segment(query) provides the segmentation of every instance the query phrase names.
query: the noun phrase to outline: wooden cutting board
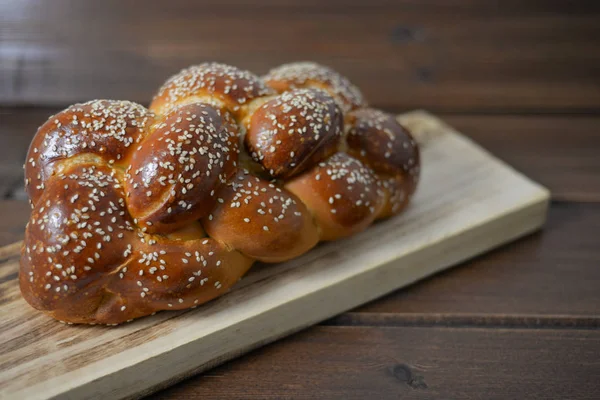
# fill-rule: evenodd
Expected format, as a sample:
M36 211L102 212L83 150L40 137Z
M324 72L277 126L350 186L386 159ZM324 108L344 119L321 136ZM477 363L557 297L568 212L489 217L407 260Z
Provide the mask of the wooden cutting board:
M138 397L210 368L253 349L386 294L539 228L545 221L550 192L500 161L438 119L420 110L400 116L401 121L412 128L423 147L422 156L423 172L420 186L411 206L404 214L372 226L365 232L345 240L321 245L299 258L283 264L254 266L249 274L228 294L194 310L174 312L164 312L117 327L63 325L34 310L21 298L17 282L19 243L0 250L0 397L20 399L75 398L112 399Z

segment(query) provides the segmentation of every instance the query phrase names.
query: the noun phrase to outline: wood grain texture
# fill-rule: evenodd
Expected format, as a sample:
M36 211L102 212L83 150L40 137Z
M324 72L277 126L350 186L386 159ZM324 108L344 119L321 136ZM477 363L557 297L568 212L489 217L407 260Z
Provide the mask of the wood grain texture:
M438 0L422 1L408 0L330 1L310 0L242 2L233 0L196 2L184 0L173 0L166 6L159 0L145 1L143 8L137 0L85 2L74 0L25 0L1 2L0 10L3 20L0 30L0 101L5 104L62 104L95 98L127 99L148 103L154 92L168 76L189 65L208 60L218 60L262 73L279 63L308 59L331 65L355 81L374 105L391 109L429 108L433 110L474 111L599 110L600 31L598 2L590 0L562 1L557 0L509 1L498 2L463 0L450 2Z
M595 329L600 328L600 317L596 316L566 315L550 315L506 313L482 313L478 314L470 313L414 313L392 312L388 313L382 312L363 312L356 310L341 314L321 323L321 325L330 326L412 327L450 327L489 328L496 329L511 328L544 329L548 328L555 329Z
M600 330L532 330L508 329L389 327L325 327L319 326L285 339L153 396L149 399L221 399L225 392L227 398L246 399L486 399L596 399L600 389L599 377Z
M567 319L582 316L600 317L600 293L598 289L600 281L600 253L598 238L600 230L600 205L593 204L554 203L550 209L548 221L544 230L517 242L512 243L454 269L451 273L438 275L418 285L398 292L356 310L358 312L381 313L401 313L406 316L429 314L460 315L474 318L481 315L532 315L563 316Z
M600 332L596 330L542 330L458 328L326 327L319 326L298 334L236 360L150 397L150 399L219 399L225 391L230 398L241 399L544 399L595 399L600 388L597 377L600 372Z
M600 202L600 158L596 152L600 147L600 136L598 132L600 117L594 116L523 116L501 115L490 116L472 115L445 115L443 118L496 155L533 179L542 183L551 190L554 200ZM38 127L52 115L60 111L60 108L4 108L0 108L0 115L3 121L0 137L5 146L0 146L0 169L11 171L10 182L15 182L11 195L15 193L23 200L21 167L30 142Z
M17 251L0 266L0 311L1 327L0 388L8 397L43 398L64 394L75 397L128 397L168 384L189 374L207 369L245 352L387 293L538 228L545 220L548 194L545 189L522 176L433 117L417 112L402 116L401 120L413 129L418 138L426 143L423 153L423 180L412 207L403 215L372 226L369 230L346 240L323 245L288 263L254 268L231 293L197 309L185 312L163 312L114 329L90 326L63 326L25 305L16 286Z
M468 132L469 136L486 148L492 150L497 156L528 175L539 181L550 189L554 200L569 201L600 202L600 136L599 132L600 118L593 116L569 117L549 115L545 116L446 116L445 120L462 132Z

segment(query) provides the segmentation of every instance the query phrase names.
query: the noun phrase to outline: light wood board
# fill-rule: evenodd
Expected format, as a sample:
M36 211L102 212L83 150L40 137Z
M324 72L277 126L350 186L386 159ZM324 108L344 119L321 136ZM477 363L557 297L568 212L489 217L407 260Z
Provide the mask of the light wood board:
M289 334L379 297L539 228L545 221L549 197L547 190L518 173L436 118L421 110L398 117L401 121L411 127L423 145L422 158L423 170L421 183L412 204L404 214L376 224L363 233L341 241L321 245L299 258L283 264L254 266L248 275L228 294L195 310L161 313L114 328L95 326L69 326L61 324L30 308L20 296L17 280L19 246L13 245L0 250L0 397L20 399L81 398L111 399L137 397L168 385Z

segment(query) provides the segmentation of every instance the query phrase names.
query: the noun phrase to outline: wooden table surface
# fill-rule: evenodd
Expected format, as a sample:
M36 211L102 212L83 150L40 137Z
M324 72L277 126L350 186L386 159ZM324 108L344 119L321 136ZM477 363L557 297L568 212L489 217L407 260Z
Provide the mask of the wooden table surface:
M36 129L48 116L69 104L94 98L122 98L148 103L153 92L167 76L185 66L206 60L219 60L263 73L272 65L299 59L313 59L338 69L358 84L373 105L397 113L415 108L427 108L519 170L551 189L553 200L545 230L266 347L158 393L152 398L252 398L392 399L405 398L539 398L600 399L600 1L417 1L411 0L327 1L310 0L242 2L238 1L112 1L96 2L24 0L0 2L0 195L0 246L20 239L29 213L22 187L22 165L28 145Z

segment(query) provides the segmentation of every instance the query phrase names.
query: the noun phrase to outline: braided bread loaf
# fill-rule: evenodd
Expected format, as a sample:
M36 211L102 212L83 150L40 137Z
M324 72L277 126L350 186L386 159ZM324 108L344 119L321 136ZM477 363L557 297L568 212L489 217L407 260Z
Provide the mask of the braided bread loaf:
M407 204L416 187L419 174L419 149L410 134L389 115L367 107L359 90L337 72L313 63L287 64L273 70L262 78L230 66L210 62L183 70L165 83L148 108L126 101L98 100L71 106L41 125L30 147L25 167L26 185L33 210L27 229L21 258L20 285L24 298L34 307L68 323L117 324L159 311L190 308L222 295L247 272L254 261L281 262L305 253L321 240L334 240L362 231L375 220L398 214Z

